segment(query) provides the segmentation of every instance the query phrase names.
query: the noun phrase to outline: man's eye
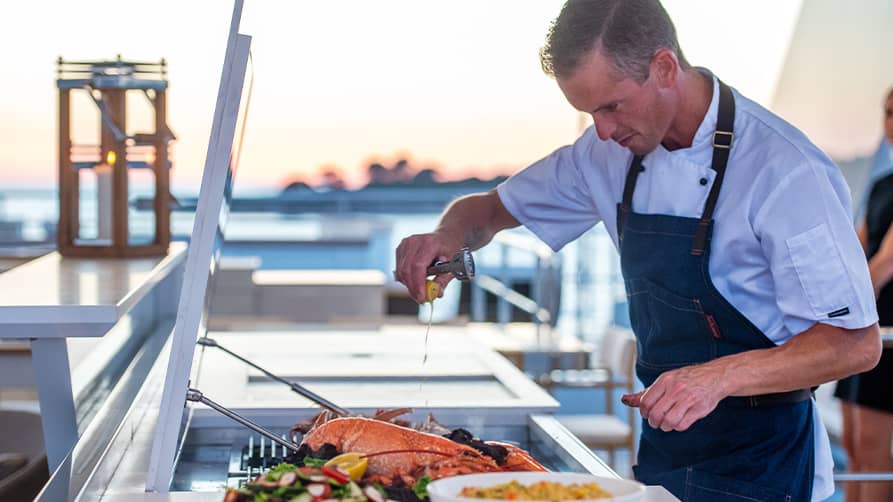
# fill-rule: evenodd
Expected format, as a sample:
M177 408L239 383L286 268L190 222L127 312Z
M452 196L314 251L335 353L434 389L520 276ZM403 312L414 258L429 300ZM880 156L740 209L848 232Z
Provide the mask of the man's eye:
M603 105L599 107L592 113L593 117L594 117L600 114L613 113L617 111L619 104L619 102Z

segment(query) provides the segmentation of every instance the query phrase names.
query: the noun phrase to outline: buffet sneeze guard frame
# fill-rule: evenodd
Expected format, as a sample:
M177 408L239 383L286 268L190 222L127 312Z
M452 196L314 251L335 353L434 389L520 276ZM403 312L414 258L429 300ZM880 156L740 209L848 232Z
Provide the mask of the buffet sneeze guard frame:
M251 37L238 32L244 0L235 0L206 158L185 269L176 322L172 337L162 399L153 441L146 481L146 491L168 492L172 481L179 444L188 426L190 411L185 405L197 339L205 335L209 297L209 282L213 280L223 245L224 231L232 199L234 175L241 151L241 145L248 105L250 101L251 75L249 71Z

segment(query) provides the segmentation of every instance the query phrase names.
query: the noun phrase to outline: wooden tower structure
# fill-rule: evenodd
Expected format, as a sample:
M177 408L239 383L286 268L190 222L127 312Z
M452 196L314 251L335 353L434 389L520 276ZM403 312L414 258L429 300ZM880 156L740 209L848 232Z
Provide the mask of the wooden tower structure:
M64 256L99 257L124 257L164 255L170 243L170 213L171 209L169 143L176 138L167 124L166 93L168 86L165 60L155 63L122 60L120 55L113 61L65 61L60 57L57 62L58 116L58 135L59 215L57 234L58 251ZM129 220L129 178L133 169L149 169L154 176L154 235L142 241L132 238ZM99 145L74 145L72 139L72 96L73 92L85 92L99 111ZM95 174L97 198L97 231L89 239L82 236L81 213L81 175L89 170ZM154 111L154 131L129 134L127 130L127 91L143 93Z

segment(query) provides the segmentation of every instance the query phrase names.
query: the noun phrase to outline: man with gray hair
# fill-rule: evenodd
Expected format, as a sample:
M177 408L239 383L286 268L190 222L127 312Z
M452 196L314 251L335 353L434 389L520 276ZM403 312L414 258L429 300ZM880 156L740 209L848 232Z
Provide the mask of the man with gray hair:
M875 366L881 351L874 296L864 255L851 224L849 191L837 166L796 128L730 88L705 69L691 67L682 54L672 22L658 0L568 0L552 25L541 53L542 65L575 109L591 115L594 123L574 144L562 147L508 179L494 191L464 197L449 205L434 232L406 237L397 249L397 277L419 302L425 299L426 268L436 259L445 259L462 247L481 248L499 231L522 224L556 250L602 222L619 250L633 329L638 339L637 374L646 390L622 397L625 405L638 407L643 419L635 477L645 483L662 485L684 501L819 501L833 494L832 465L828 436L815 409L811 388ZM445 287L448 275L435 278Z

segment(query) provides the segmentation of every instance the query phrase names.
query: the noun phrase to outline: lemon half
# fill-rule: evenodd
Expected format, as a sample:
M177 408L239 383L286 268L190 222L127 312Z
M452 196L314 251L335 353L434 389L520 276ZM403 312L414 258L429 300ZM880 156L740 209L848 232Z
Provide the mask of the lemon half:
M428 303L432 302L440 296L441 290L440 284L438 282L428 279L430 280L426 280L426 299Z
M352 481L356 481L363 477L368 464L368 459L362 453L353 453L349 452L338 455L328 461L323 465L331 467L337 467L347 473Z

